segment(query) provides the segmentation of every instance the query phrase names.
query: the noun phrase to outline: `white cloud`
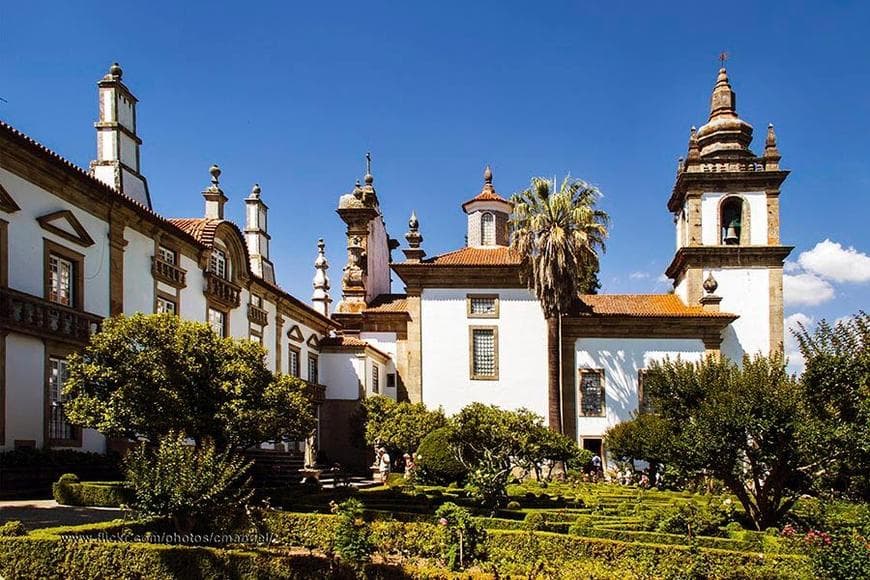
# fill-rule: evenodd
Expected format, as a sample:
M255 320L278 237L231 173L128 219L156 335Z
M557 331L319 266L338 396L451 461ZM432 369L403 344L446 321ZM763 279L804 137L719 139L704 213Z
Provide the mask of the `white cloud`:
M656 281L659 283L664 284L672 284L672 282L670 278L668 278L665 274L661 274L657 277Z
M798 374L804 371L805 365L805 361L798 348L797 340L793 336L792 331L799 331L802 324L805 328L809 328L814 322L813 318L801 312L797 312L786 317L784 321L785 326L784 339L784 347L785 353L788 359L788 370Z
M629 274L629 278L634 280L645 279L649 278L650 276L649 274L644 272L637 271Z
M784 263L784 272L789 273L799 271L800 267L798 263L787 259Z
M870 282L870 256L851 247L845 248L839 243L827 239L816 244L813 249L801 253L798 259L798 264L806 271L837 282Z
M783 274L784 302L786 306L804 305L815 306L830 300L835 296L834 288L825 280L811 273L803 273L795 275Z

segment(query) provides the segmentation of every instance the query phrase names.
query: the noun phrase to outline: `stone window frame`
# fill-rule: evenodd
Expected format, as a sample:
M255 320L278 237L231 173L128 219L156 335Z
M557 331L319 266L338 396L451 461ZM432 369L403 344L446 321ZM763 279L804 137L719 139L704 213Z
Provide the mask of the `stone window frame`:
M175 248L167 244L158 242L156 252L157 258L165 263L168 263L180 269L180 252ZM170 256L170 260L166 260L166 256Z
M309 352L307 359L308 363L307 370L308 382L314 384L319 384L319 355ZM315 372L313 374L316 376L312 377L312 364L313 362Z
M51 401L50 383L51 377L51 359L60 359L66 361L70 355L78 351L75 347L46 340L44 352L44 430L43 434L46 447L82 447L83 435L83 427L72 425L73 438L68 439L50 439Z
M231 275L232 273L231 262L228 250L224 247L219 247L216 245L211 250L209 256L208 271L216 277L226 281L232 281ZM223 265L223 272L220 272L218 266Z
M73 294L71 303L68 307L78 310L84 310L84 266L85 256L80 253L46 238L43 238L44 260L43 268L44 272L44 299L51 302L51 269L50 260L52 255L71 262L73 268L71 289Z
M717 205L717 212L716 217L717 221L716 238L716 244L721 246L726 245L724 242L722 216L723 206L732 200L738 200L741 204L741 230L737 246L746 246L751 245L751 218L750 205L747 199L742 195L731 193L721 196Z
M578 368L579 375L578 388L578 397L580 417L605 417L607 409L606 402L606 376L604 368ZM586 414L584 407L584 386L583 381L584 375L594 375L599 375L600 385L600 412L597 414Z
M288 375L298 378L301 378L301 348L290 344L288 346L288 368ZM296 373L293 372L292 361L292 356L294 353L296 356Z
M230 328L230 312L227 310L210 301L207 301L206 308L206 315L205 319L207 324L214 329L211 325L211 319L210 312L213 311L223 313L223 331L221 335L222 338L226 338L230 336L229 330Z
M178 296L164 291L158 288L155 294L155 304L154 313L160 313L159 305L161 300L173 304L174 310L173 314L179 316L180 305L179 304Z
M378 363L372 360L371 380L372 388L372 393L380 393L380 369Z
M500 299L499 294L495 294L491 293L487 294L479 293L470 293L466 295L466 310L467 318L473 318L496 319L500 318ZM472 306L472 299L490 299L494 301L494 311L491 313L473 313Z
M473 325L469 327L469 344L468 348L469 358L469 376L470 380L499 380L500 371L499 356L499 331L498 326L483 326ZM494 374L490 375L483 375L475 373L475 366L474 337L475 331L492 331L494 354Z

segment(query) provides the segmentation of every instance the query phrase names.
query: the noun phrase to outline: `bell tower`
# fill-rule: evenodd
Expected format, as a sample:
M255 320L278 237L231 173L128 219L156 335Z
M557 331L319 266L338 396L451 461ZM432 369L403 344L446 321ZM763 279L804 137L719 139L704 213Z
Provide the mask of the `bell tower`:
M676 225L676 253L665 274L673 280L675 293L688 305L702 305L704 297L704 280L711 276L717 281L722 310L741 316L724 331L721 349L726 356L739 361L744 354L783 352L783 264L793 247L781 245L779 200L781 187L789 172L779 168L780 157L773 125L769 125L763 155L758 156L750 149L753 127L737 115L736 98L723 62L713 90L708 122L699 129L691 127L687 156L679 160L676 181L667 205Z

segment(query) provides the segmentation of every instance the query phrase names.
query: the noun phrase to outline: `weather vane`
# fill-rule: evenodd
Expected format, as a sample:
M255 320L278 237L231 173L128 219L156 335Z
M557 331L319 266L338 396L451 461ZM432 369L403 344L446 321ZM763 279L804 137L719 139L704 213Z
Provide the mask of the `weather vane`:
M367 174L371 174L371 153L367 152L365 158L366 156L366 172Z
M730 56L728 52L724 51L720 53L719 58L722 68L724 68L725 64L729 57Z

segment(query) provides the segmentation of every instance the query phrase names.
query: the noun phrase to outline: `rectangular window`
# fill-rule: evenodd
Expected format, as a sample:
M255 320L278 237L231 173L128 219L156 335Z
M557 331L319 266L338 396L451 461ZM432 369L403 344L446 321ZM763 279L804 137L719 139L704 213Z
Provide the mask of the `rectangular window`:
M262 346L264 343L263 338L262 327L257 325L251 325L250 330L250 340Z
M296 377L301 378L300 371L300 351L297 347L289 346L288 363L288 373L292 376Z
M499 318L499 298L497 294L492 295L478 294L469 294L467 297L467 318Z
M175 301L162 296L157 296L157 313L162 313L177 314L177 305Z
M318 359L317 355L309 354L308 357L308 381L314 384L319 384L319 378Z
M213 248L210 256L209 271L221 279L228 279L227 272L227 260L225 252L217 248Z
M158 258L162 261L169 264L173 265L177 265L177 255L175 251L171 249L164 246L158 246Z
M69 441L76 438L75 428L67 421L64 410L64 405L66 398L63 394L63 387L68 377L67 362L64 358L49 357L49 401L50 407L49 430L49 439L53 441Z
M648 413L650 410L645 390L645 381L647 373L647 369L638 369L638 377L637 381L638 387L638 413Z
M389 389L395 389L396 387L396 373L389 373L387 374L386 383L386 388Z
M498 346L497 327L470 327L470 371L471 379L484 380L494 380L498 378Z
M263 308L263 301L262 297L255 294L251 294L251 304L258 308Z
M57 255L53 253L49 255L49 294L48 299L53 302L68 306L73 306L74 302L74 266L73 262Z
M372 363L372 392L378 393L380 389L379 382L379 367L376 363Z
M208 323L217 334L222 337L227 337L227 326L226 321L227 315L222 311L212 308L208 308Z
M603 369L580 369L580 395L581 403L580 408L582 416L592 417L597 416L604 416L604 373Z

